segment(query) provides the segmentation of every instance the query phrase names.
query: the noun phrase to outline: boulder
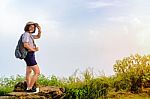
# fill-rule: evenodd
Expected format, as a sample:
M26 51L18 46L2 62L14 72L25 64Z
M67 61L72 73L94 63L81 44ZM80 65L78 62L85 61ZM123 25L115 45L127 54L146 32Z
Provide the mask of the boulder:
M14 91L10 93L9 92L7 96L1 96L0 99L63 99L63 98L65 94L64 95L65 90L66 89L55 86L49 86L39 87L38 85L39 89L39 93L29 93L25 92L25 91L27 87L27 86L26 82L19 82L15 85L14 90ZM37 87L38 84L33 85L36 87Z
M27 85L26 81L22 81L24 82L18 82L15 86L13 91L16 92L23 92L27 89ZM35 83L33 87L37 87L37 83Z

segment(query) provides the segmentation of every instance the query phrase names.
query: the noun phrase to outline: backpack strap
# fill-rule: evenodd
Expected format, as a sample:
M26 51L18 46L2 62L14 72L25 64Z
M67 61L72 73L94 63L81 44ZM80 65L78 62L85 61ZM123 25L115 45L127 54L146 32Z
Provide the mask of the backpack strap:
M23 47L22 37L23 39L23 34L22 34L19 40L20 44L21 42ZM28 49L26 47L25 49L28 51Z

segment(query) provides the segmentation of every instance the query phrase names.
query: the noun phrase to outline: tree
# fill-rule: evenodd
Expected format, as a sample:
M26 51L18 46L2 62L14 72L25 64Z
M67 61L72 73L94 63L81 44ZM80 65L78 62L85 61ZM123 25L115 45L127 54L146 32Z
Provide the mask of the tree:
M134 55L132 55L128 57L126 57L121 60L117 60L113 67L114 70L117 75L117 76L121 76L124 81L126 80L131 86L130 85L131 90L135 91L135 90L137 91L140 86L141 88L142 83L146 82L150 80L150 55L146 55L142 56L138 54Z

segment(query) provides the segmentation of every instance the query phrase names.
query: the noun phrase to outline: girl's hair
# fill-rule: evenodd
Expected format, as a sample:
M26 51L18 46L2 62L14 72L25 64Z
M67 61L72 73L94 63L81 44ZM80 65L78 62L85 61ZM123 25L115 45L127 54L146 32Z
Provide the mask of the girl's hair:
M24 31L27 32L29 31L29 29L30 25L33 25L34 25L34 31L31 33L35 33L36 29L36 28L35 24L32 24L28 25L27 24L24 28Z

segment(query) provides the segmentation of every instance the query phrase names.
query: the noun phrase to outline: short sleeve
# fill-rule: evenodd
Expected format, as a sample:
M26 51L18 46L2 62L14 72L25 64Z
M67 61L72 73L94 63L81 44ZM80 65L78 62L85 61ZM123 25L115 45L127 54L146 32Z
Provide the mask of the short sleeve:
M22 36L22 41L23 43L28 42L29 42L30 34L28 33L24 33Z

